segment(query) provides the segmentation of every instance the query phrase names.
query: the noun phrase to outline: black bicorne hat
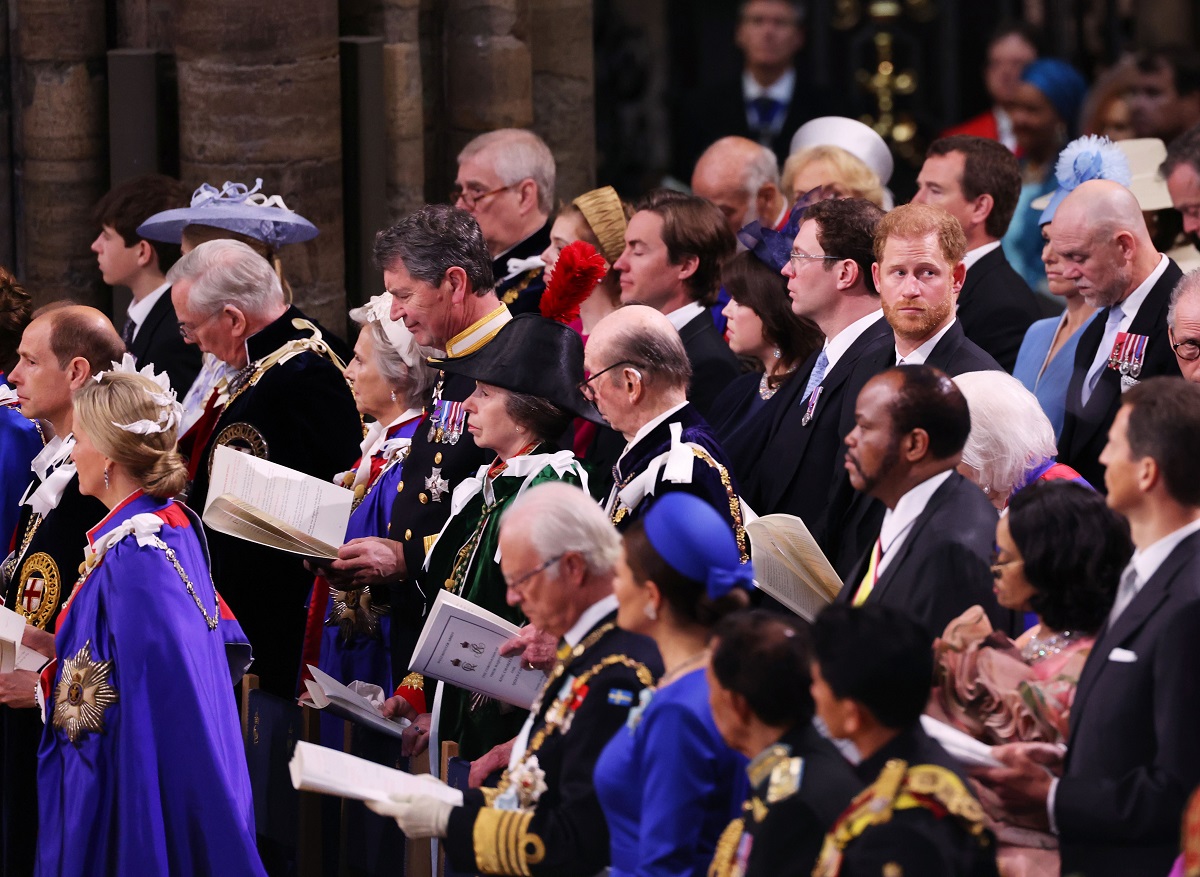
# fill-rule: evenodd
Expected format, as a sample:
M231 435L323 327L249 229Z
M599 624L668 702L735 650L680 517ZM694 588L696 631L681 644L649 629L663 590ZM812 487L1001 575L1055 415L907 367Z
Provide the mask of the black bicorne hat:
M466 356L429 361L433 366L511 391L543 398L569 412L598 424L605 424L597 410L582 394L579 387L584 378L582 341L578 333L566 325L535 314L517 315L484 347Z

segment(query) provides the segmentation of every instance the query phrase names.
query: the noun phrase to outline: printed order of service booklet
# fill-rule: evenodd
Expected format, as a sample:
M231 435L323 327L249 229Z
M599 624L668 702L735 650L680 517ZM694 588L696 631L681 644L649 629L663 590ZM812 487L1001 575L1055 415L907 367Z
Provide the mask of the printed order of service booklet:
M216 530L245 540L318 559L334 559L343 543L353 503L353 493L345 488L221 445L215 452L208 496L202 515L204 523Z
M309 791L365 801L386 801L394 795L431 796L456 806L462 806L463 796L461 791L447 786L435 780L427 774L415 775L366 760L340 751L299 740L289 764L289 772L293 787L300 791Z
M410 669L421 674L528 710L545 683L546 673L523 667L521 655L505 656L499 655L499 646L518 633L518 627L494 614L444 589L438 595L415 648Z

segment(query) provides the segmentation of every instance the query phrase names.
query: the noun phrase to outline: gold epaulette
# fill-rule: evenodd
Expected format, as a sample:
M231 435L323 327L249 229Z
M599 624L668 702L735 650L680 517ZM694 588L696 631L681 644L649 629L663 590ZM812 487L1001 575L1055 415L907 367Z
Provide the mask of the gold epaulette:
M485 808L478 811L473 828L473 845L477 868L484 874L531 876L530 866L540 863L545 856L545 846L543 840L529 829L534 813L530 811L511 811Z
M887 762L874 783L855 797L827 835L813 872L814 877L833 877L838 873L842 852L848 844L871 827L888 823L896 811L922 808L951 815L972 835L980 836L984 833L983 809L978 801L958 776L948 769L934 765L916 765L911 767L902 759L892 759Z
M407 688L418 691L424 691L424 680L422 674L415 672L411 672L403 679L398 687Z
M729 508L734 525L734 534L739 551L740 561L745 564L749 559L748 542L743 523L740 498L733 488L731 478L726 468L715 460L711 455L701 448L693 445L692 450L694 455L716 471L726 492Z
M744 829L744 819L736 818L729 823L720 836L715 847L714 854L707 873L708 877L731 877L736 861L737 851Z

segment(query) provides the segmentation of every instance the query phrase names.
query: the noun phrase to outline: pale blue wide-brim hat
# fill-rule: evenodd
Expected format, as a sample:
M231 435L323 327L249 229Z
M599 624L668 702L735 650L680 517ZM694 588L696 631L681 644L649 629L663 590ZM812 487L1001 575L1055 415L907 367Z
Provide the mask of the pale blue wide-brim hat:
M307 241L317 236L319 231L311 222L288 208L278 195L270 196L260 193L262 181L259 177L252 189L241 183L226 182L220 190L206 183L194 191L190 207L172 209L153 215L138 227L137 232L144 239L180 244L184 228L190 225L204 225L219 228L261 241L274 249L282 245Z

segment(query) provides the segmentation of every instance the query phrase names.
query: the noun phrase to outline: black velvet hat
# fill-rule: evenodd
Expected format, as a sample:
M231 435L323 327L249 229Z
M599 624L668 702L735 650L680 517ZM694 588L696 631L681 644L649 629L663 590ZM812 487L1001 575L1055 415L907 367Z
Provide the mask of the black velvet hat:
M535 314L516 315L489 343L477 351L462 357L430 360L430 364L449 373L458 374L511 391L543 398L571 413L601 425L605 423L596 409L580 392L579 385L584 379L582 339L575 331L566 325Z

